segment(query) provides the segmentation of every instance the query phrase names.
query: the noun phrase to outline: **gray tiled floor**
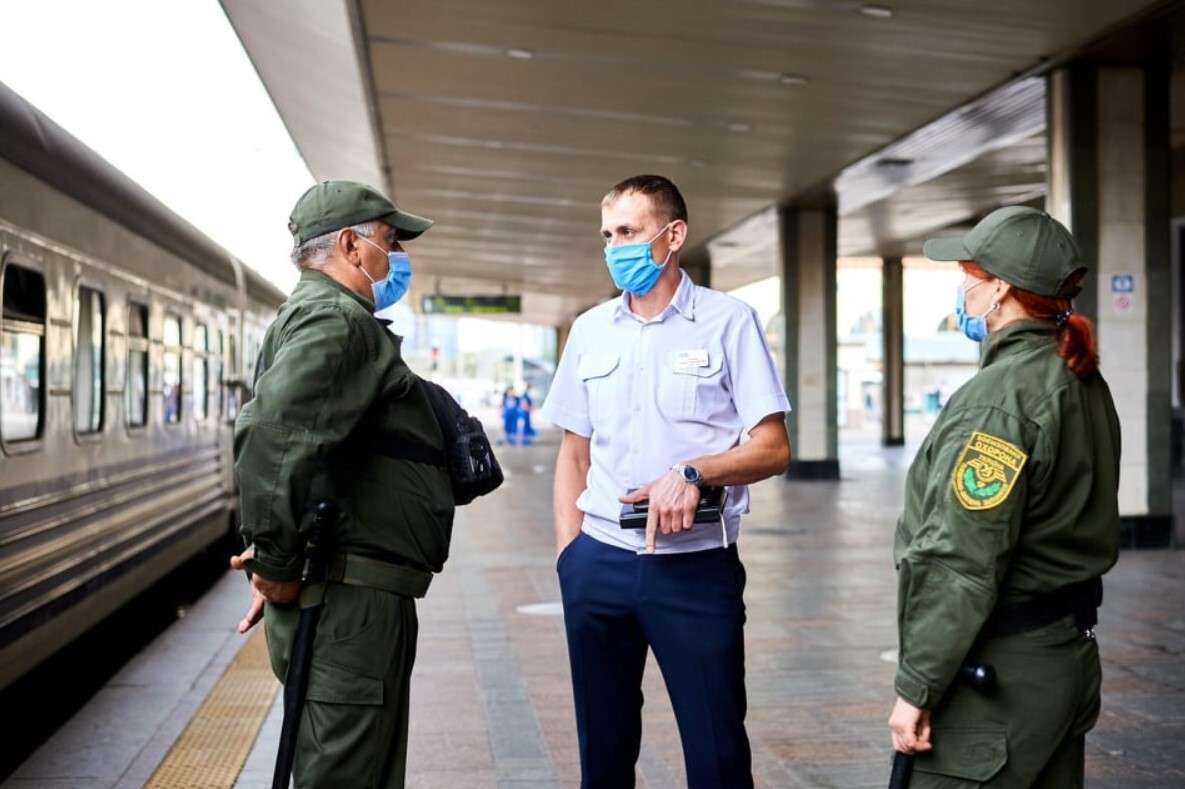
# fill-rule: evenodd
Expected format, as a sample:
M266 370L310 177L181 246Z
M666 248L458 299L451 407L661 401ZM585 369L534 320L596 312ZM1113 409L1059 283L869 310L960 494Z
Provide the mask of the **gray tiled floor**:
M847 446L839 483L766 482L756 487L740 550L748 570L747 673L755 773L761 787L881 787L887 783L888 747L884 724L891 704L892 666L879 656L895 648L893 571L889 549L908 452L869 446ZM420 646L413 688L409 786L448 788L577 786L579 777L566 652L560 618L519 613L518 606L559 600L550 530L552 444L501 452L510 475L504 490L460 512L451 562L420 606ZM1167 787L1185 783L1185 551L1126 552L1110 577L1099 631L1105 670L1104 711L1097 730L1088 739L1088 787ZM242 579L229 577L141 657L45 748L14 776L12 787L132 786L150 772L234 652L233 628L244 603ZM656 665L646 673L643 749L638 764L639 785L654 788L683 786L682 756L673 717ZM265 725L237 785L268 787L279 721L277 705ZM105 734L111 721L132 721L130 738ZM165 660L179 660L184 672L160 668Z
M844 480L835 484L768 482L756 487L740 550L748 571L747 674L750 704L749 724L758 783L767 787L881 787L887 783L888 746L885 724L892 701L892 666L879 656L895 649L894 582L890 545L909 453L868 444L845 447ZM519 605L557 600L550 516L552 446L503 451L512 475L505 491L466 510L458 525L453 559L421 608L421 647L414 686L410 785L416 787L577 786L579 774L562 623L558 618L529 616L516 612ZM1103 719L1089 741L1089 787L1160 787L1185 783L1185 585L1185 552L1126 552L1110 578L1099 632L1106 675ZM672 712L654 662L647 670L644 742L638 768L641 786L683 786L682 756Z

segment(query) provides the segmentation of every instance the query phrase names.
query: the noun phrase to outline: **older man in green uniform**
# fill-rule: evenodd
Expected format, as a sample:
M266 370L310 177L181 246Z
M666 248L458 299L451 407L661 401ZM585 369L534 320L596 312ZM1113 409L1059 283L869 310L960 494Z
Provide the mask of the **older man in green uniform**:
M403 787L406 762L409 684L418 633L414 599L422 596L447 557L453 518L453 500L447 471L434 465L405 459L389 447L412 445L442 450L444 440L427 399L400 355L400 342L373 313L404 295L411 267L401 244L429 229L431 221L400 210L377 191L355 182L331 181L315 185L299 199L290 220L300 281L266 333L258 361L252 399L238 417L235 434L235 470L240 492L241 531L249 547L231 566L251 571L254 601L239 630L244 633L263 616L273 671L284 682L301 603L312 597L324 604L314 644L308 690L296 742L295 787ZM304 550L316 504L331 500L341 514L329 538L332 552L327 583L300 589Z
M1073 314L1071 301L1085 273L1069 231L1043 212L1018 206L994 211L963 238L927 241L924 252L934 260L962 261L967 277L958 295L956 314L966 336L982 342L980 372L951 398L918 453L908 475L904 511L896 532L900 653L895 685L898 700L889 723L896 750L916 754L912 787L1082 787L1084 734L1092 727L1099 713L1100 666L1093 630L1103 574L1116 562L1119 531L1117 496L1120 452L1119 422L1107 384L1100 375L1090 321ZM995 690L970 687L957 678L966 663L993 665L997 675Z

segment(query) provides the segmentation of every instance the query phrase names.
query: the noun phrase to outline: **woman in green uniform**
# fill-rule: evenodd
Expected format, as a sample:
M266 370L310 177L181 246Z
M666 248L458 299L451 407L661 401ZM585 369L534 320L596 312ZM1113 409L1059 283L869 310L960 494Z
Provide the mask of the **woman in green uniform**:
M1085 733L1095 724L1099 712L1100 666L1093 628L1102 590L1100 578L1117 559L1119 528L1117 496L1120 453L1120 425L1107 384L1098 371L1097 351L1090 321L1073 313L1072 302L1086 273L1070 232L1044 212L1020 206L994 211L963 238L928 240L924 254L935 260L958 261L967 276L959 292L956 314L963 333L981 344L980 371L950 399L920 449L907 478L904 509L895 536L900 654L895 686L898 698L889 723L895 750L916 755L911 787L1082 787ZM975 688L958 680L962 666L989 664L996 672L995 688Z

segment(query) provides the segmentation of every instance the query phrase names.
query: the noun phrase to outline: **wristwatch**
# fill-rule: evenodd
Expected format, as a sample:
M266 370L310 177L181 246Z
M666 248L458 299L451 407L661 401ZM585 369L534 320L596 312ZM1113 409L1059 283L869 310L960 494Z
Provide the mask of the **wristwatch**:
M686 482L697 486L701 486L703 479L701 472L693 466L686 464L679 463L671 467L671 470L680 474Z

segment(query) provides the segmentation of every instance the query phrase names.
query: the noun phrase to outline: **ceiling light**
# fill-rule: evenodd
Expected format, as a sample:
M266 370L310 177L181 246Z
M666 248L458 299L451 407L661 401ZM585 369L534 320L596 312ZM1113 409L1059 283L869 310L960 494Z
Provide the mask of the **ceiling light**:
M807 85L809 81L807 77L803 75L791 73L783 73L777 78L782 85L791 86L803 86Z
M894 11L889 7L881 5L869 4L865 4L860 9L860 14L865 16L874 18L885 19L893 17Z
M534 56L534 52L530 50L521 48L509 48L505 53L507 57L520 60L531 60Z
M728 131L736 133L745 133L749 132L753 129L750 124L743 122L730 122L726 127Z
M691 159L688 163L690 167L697 168L701 168L705 167L706 163L702 160L698 159Z

